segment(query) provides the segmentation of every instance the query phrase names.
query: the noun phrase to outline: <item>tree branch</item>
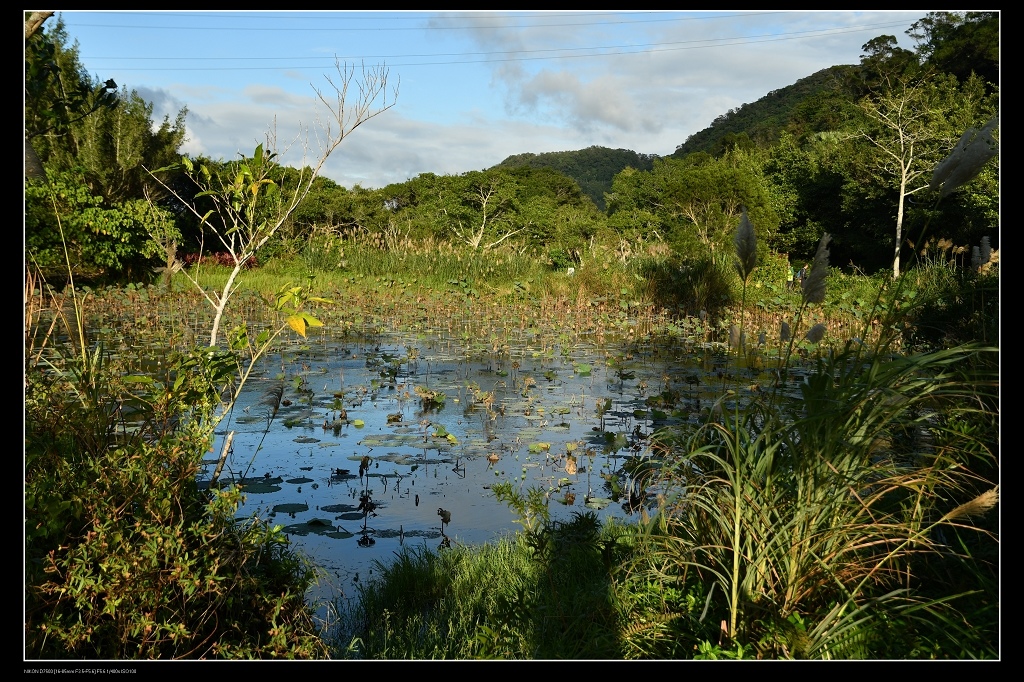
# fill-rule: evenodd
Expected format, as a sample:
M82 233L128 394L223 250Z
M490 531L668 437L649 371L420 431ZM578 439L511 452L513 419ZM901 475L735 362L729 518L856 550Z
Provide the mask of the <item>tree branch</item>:
M45 11L33 11L25 21L25 39L26 41L36 33L47 19L54 15L55 11L51 10Z

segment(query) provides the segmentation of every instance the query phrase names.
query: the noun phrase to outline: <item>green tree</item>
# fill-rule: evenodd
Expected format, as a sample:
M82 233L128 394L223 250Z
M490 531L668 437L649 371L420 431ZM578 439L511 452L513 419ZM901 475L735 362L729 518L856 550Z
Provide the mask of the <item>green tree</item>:
M833 250L847 260L853 256L848 239L850 232L846 227L849 219L842 202L852 171L854 137L844 133L830 132L812 134L801 145L787 133L783 134L779 144L770 150L763 166L766 180L771 188L780 222L778 230L770 243L777 251L789 254L791 260L808 259L813 255L817 244L825 231L836 235ZM854 231L853 244L862 244L871 241L864 239L864 228Z
M474 249L495 247L523 231L527 227L515 220L518 214L515 183L500 171L472 171L462 175L454 190L447 197L443 210L449 218L449 228L457 241L467 244Z
M953 76L936 76L924 78L884 80L882 86L860 102L870 122L861 133L874 150L869 163L880 175L879 182L893 189L896 206L895 235L892 259L893 279L900 274L900 254L904 244L904 217L908 197L927 188L931 170L954 144L963 130L991 115L993 102L985 95L983 83L976 76L968 79L961 87Z
M855 74L858 81L855 86L857 95L873 91L897 79L911 77L920 65L914 52L899 47L896 37L891 35L883 35L870 40L862 46L861 62L858 69L850 73Z
M487 249L496 247L524 231L529 225L524 223L520 208L521 189L515 175L507 168L495 168L484 171L472 171L459 175L438 176L432 173L425 173L412 180L402 193L389 189L389 204L397 211L401 211L415 222L429 225L432 236L467 245L474 249Z
M102 82L91 77L79 63L77 43L70 45L63 21L58 19L48 32L42 27L53 11L26 13L25 38L25 168L27 177L43 177L43 163L49 158L51 146L61 142L69 133L73 125L82 121L97 111L116 107L118 103L116 95L117 87L113 80Z
M655 184L653 174L628 167L615 176L612 183L611 191L605 195L609 228L617 234L629 239L639 235L657 234L663 230L661 218L657 213L658 205L656 200L658 189Z
M999 13L995 11L974 11L970 12L931 12L923 18L914 23L906 33L915 39L917 52L927 65L945 73L951 73L963 82L973 73L992 85L999 84Z
M669 158L655 160L653 169L648 174L635 171L621 174L613 184L613 195L609 195L609 215L611 224L621 227L625 224L636 230L650 230L656 223L662 237L684 250L696 249L711 253L729 241L732 228L738 221L742 208L746 207L752 219L768 234L778 225L778 218L771 209L765 181L752 157L738 150L715 160L706 155L698 162Z
M30 30L31 20L27 20L25 104L26 138L26 163L37 160L42 173L26 172L26 251L35 264L59 275L69 264L93 276L143 277L154 259L176 245L179 235L172 212L143 205L150 199L160 199L157 184L150 179L144 168L176 162L185 133L183 108L173 125L167 118L158 128L152 122L153 106L125 88L119 94L113 81L102 83L88 75L79 62L77 41L72 44L60 19L47 30ZM151 236L159 234L162 244L151 244Z
M156 127L153 121L153 104L142 99L136 91L124 88L117 94L118 106L101 110L73 125L62 143L50 145L50 155L45 164L59 169L80 168L93 192L102 196L110 204L151 196L159 201L165 194L145 169L162 167L178 162L178 150L185 141L187 108L181 108L173 122L167 117Z

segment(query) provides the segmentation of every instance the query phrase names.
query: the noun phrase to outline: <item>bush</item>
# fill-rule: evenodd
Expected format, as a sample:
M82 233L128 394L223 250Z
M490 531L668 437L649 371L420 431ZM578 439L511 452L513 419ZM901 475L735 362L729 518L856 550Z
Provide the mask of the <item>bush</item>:
M140 280L148 278L165 253L150 234L156 234L168 241L177 240L180 236L170 213L144 200L133 200L107 206L101 197L93 196L80 176L69 172L49 175L49 184L39 181L26 182L25 231L27 255L48 275L66 275L69 260L73 271L116 279Z
M915 283L914 305L907 315L907 339L914 347L923 348L947 347L974 341L996 342L999 337L999 283L998 268L982 274L966 268L955 268L947 264L933 263L912 271L908 275Z
M561 248L553 248L548 250L548 259L553 270L565 272L569 267L575 267L579 262L568 252Z
M315 576L309 564L290 549L283 532L256 519L241 522L234 519L242 496L237 489L203 491L195 482L203 455L212 441L211 414L235 366L233 357L200 350L173 360L165 382L137 381L135 388L118 382L125 372L109 364L100 348L90 354L80 351L64 364L64 372L50 374L29 366L26 393L25 501L26 529L25 657L53 659L210 658L319 657L327 654L304 597ZM127 412L140 427L135 432L124 428Z
M724 259L710 256L685 263L681 268L682 281L680 285L688 294L688 312L696 313L702 310L712 313L716 313L732 304L736 298L736 288L738 281L731 264Z

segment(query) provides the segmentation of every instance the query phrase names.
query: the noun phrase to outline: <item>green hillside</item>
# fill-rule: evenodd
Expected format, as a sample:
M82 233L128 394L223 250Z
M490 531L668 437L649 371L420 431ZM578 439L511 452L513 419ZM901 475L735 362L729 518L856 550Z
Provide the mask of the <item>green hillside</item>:
M521 167L550 168L560 172L576 181L584 193L588 195L601 210L605 209L604 194L611 189L612 180L616 174L628 167L640 170L650 170L657 155L637 153L631 150L592 146L582 150L539 153L524 153L510 156L494 167L510 168Z

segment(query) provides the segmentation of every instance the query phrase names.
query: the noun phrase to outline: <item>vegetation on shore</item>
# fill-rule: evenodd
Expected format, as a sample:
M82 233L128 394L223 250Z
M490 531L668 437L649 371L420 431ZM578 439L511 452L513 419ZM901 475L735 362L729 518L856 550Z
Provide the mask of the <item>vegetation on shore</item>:
M733 134L730 145L617 172L603 213L572 179L546 168L498 168L442 178L428 173L394 188L345 190L317 176L319 168L283 169L269 148L232 162L181 158L183 117L156 127L135 92L116 95L83 74L61 28L26 36L26 130L46 175L26 181L25 373L25 657L29 659L311 658L999 658L999 261L989 232L998 226L996 90L987 58L961 73L948 44L991 42L989 13L935 14L919 24L921 55L895 49L889 35L872 41L847 88L816 93L796 108L806 125L758 146ZM324 324L338 330L447 329L500 346L510 327L535 330L552 347L582 337L638 348L685 336L691 348L717 348L761 377L749 400L725 388L698 423L659 429L629 465L655 494L636 525L604 524L588 513L553 523L541 492L497 484L492 492L518 514L523 532L482 547L405 551L361 585L360 600L334 623L319 623L305 597L319 569L294 549L281 529L257 517L237 518L242 493L235 486L196 483L205 457L223 460L232 441L215 437L253 370L284 335L304 335ZM130 163L93 144L115 129L145 140ZM333 144L372 116L387 73L374 72L358 119ZM902 134L920 142L895 175L882 162ZM892 126L886 113L909 104L928 115ZM133 352L147 333L160 344L156 364ZM119 319L131 319L120 338L110 330ZM794 265L810 269L791 285ZM262 405L276 412L280 394Z

